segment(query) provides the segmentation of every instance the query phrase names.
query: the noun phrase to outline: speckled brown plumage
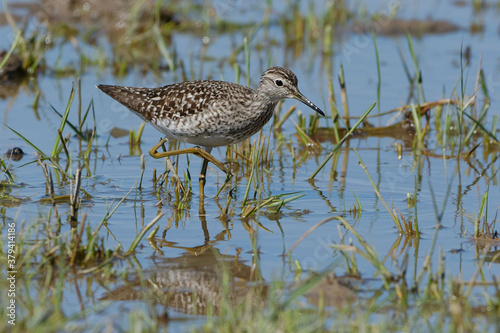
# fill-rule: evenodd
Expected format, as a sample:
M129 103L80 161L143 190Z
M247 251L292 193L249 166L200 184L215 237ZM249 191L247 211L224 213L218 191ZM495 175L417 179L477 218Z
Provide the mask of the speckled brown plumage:
M150 123L168 138L174 139L208 148L227 145L239 142L249 137L261 129L270 119L278 102L286 98L295 98L307 105L322 115L322 111L300 93L297 86L297 79L294 73L283 67L272 67L265 71L260 80L259 86L256 90L234 83L210 80L183 82L156 88L139 88L102 85L96 86L102 91L128 108L140 117Z
M296 74L282 67L271 67L262 74L258 88L254 90L245 86L222 81L197 81L178 83L157 88L139 88L102 85L96 86L101 90L125 106L159 130L166 136L149 150L150 155L155 158L165 158L181 154L193 154L204 159L200 175L200 198L204 197L205 176L208 162L212 163L228 175L219 192L229 181L232 175L225 165L209 154L213 147L237 143L249 137L261 129L270 119L278 102L286 98L295 98L324 116L322 111L298 91ZM174 139L200 146L204 148L194 147L171 151L157 152L167 139Z

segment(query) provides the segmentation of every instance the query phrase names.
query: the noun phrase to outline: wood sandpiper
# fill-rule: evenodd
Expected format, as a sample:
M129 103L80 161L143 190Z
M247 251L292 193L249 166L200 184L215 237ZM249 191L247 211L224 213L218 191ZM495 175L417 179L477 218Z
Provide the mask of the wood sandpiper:
M159 158L191 153L204 159L199 180L201 198L203 193L208 162L211 162L228 175L224 185L229 181L231 174L224 164L213 157L210 153L213 147L225 146L243 141L257 132L270 120L279 101L288 98L295 98L323 116L323 111L315 105L300 92L296 75L288 69L280 67L271 67L262 74L257 90L241 85L224 81L204 80L178 83L156 88L142 88L107 85L98 85L97 88L128 108L133 112L165 135L166 137L148 151L152 157ZM194 147L164 152L157 151L168 139L174 139L195 145Z

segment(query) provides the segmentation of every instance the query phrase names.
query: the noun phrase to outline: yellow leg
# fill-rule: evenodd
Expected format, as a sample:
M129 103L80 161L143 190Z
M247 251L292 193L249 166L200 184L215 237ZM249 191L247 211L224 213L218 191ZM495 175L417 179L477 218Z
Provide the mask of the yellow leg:
M149 154L155 159L183 154L193 154L199 157L204 159L199 179L200 191L200 196L203 197L204 195L204 188L207 168L208 162L211 162L227 175L226 179L223 185L219 190L215 196L218 196L223 187L228 183L232 176L230 172L221 162L216 159L207 151L202 148L198 147L194 147L170 151L162 152L157 151L167 140L165 137L154 146L150 149Z

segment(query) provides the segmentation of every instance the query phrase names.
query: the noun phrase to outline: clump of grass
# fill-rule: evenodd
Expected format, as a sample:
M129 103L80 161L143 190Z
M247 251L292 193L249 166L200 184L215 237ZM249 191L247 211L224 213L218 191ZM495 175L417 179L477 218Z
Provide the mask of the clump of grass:
M323 53L328 54L332 51L333 41L337 32L339 27L345 26L349 17L353 16L344 1L339 1L334 4L330 4L320 10L312 2L308 11L301 11L299 7L299 3L290 3L284 11L285 15L281 17L279 23L282 28L285 39L285 45L297 56L306 50L322 50Z
M316 115L311 115L309 118L309 125L306 124L306 118L303 114L299 114L298 123L295 127L296 131L296 136L305 146L314 148L320 152L321 151L321 147L316 141L312 139L316 134L319 124L319 120L320 118Z
M48 221L35 221L27 226L23 221L16 228L16 291L17 317L15 329L19 331L34 330L42 327L62 329L71 318L65 318L62 308L64 281L68 273L73 270L80 272L90 272L105 268L104 272L110 273L111 264L116 252L105 249L103 238L94 234L85 241L82 236L85 230L85 222L86 218L84 215L79 231L74 229L67 234L61 234L53 230L53 225ZM2 238L1 242L2 262L8 257L3 251L7 247ZM0 312L4 312L3 308Z
M266 207L271 213L278 213L284 205L290 202L298 199L304 196L304 193L298 195L296 191L295 193L289 193L271 196L271 197L259 200L247 200L243 202L243 206L241 216L245 218Z

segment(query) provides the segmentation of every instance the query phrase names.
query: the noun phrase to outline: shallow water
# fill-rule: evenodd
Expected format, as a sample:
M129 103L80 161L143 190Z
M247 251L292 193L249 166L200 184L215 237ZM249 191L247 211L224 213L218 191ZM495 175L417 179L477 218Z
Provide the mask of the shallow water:
M109 134L113 127L136 131L141 122L136 116L97 90L94 85L101 83L137 86L157 86L180 80L180 74L167 71L144 75L137 69L118 79L108 70L101 71L89 65L81 75L81 100L84 107L94 100L97 143L88 167L84 169L82 186L93 198L84 202L79 215L87 214L87 223L96 228L108 210L131 190L130 194L109 219L107 229L100 229L107 246L128 248L139 231L161 211L165 214L157 223L160 228L155 238L162 253L157 252L144 239L135 254L136 263L126 262L119 264L125 269L136 264L152 274L168 271L196 281L197 274L205 274L210 282L210 264L215 265L212 251L226 255L240 266L241 280L253 280L249 272L255 260L252 249L258 249L260 273L264 281L280 278L290 282L297 277L296 260L306 272L319 272L327 268L340 275L347 273L340 253L331 249L330 244L340 242L339 230L346 239L355 238L335 221L322 225L308 236L288 255L289 248L309 229L317 223L334 215L344 216L383 258L398 240L398 232L359 164L356 149L385 200L410 221L417 214L421 237L405 247L398 245L394 259L388 258L385 265L392 271L397 272L397 261L406 250L409 254L408 276L416 276L429 252L436 225L435 205L439 210L445 202L437 244L446 257L446 272L470 280L477 266L478 252L470 237L474 233L473 216L478 214L482 195L488 190L488 219L490 223L496 218L500 196L498 177L498 152L486 153L482 138L475 139L480 145L469 165L462 159L442 159L442 155L455 156L458 149L448 146L444 153L431 115L432 132L425 141L425 151L437 156L422 156L415 154L411 144L399 138L362 136L352 138L341 151L335 175L331 177L331 161L312 182L307 180L333 147L334 141L321 142L321 152L306 147L294 136L297 114L293 115L283 126L284 144L277 148L277 139L271 139L271 150L277 149L269 171L262 171L262 197L297 192L306 195L287 204L275 215L264 209L248 219L240 217L241 204L249 177L240 173L233 180L228 219L221 218L228 194L225 190L218 201L214 197L225 176L210 165L202 214L196 176L201 166L201 159L189 157L189 171L193 180L193 195L182 210L178 210L174 199L162 192L163 206L158 208L158 199L151 180L153 168L163 171L164 163L148 156L147 152L162 136L147 124L140 147L147 160L142 189L136 188L141 176L140 153L136 150L131 153L127 137L113 138ZM446 19L460 26L459 31L443 34L431 34L412 39L423 78L425 101L456 97L454 88L460 77L460 47L471 47L471 64L465 70L465 94L473 95L478 66L483 67L491 100L486 125L490 129L499 102L500 74L499 14L494 8L474 15L468 6L459 7L447 2L415 2L412 6L402 9L397 17ZM254 88L267 64L287 66L298 75L300 91L328 114L328 79L333 78L339 106L340 100L337 78L340 64L344 66L350 114L359 117L377 97L377 67L371 35L352 33L347 29L337 36L332 56L328 54L331 72L320 54L306 47L297 58L279 42L284 30L274 22L267 28L261 28L252 39L252 45L271 40L279 41L276 45L260 51L253 46L250 59L250 85ZM68 71L68 75L58 76L42 72L0 102L3 123L19 132L49 155L61 120L50 107L63 113L73 83L78 77ZM10 162L19 185L10 195L26 199L20 206L2 208L2 222L13 220L30 222L45 218L51 210L51 205L39 203L45 196L45 181L41 168L34 163L25 165L36 159L34 150L3 125L0 129L0 151L4 152L13 147L21 147L26 154L21 161ZM406 36L377 36L382 78L380 108L383 112L406 104L410 87L397 51L400 47L413 74ZM106 289L116 290L124 284L120 281L105 288L91 281L92 296L83 295L83 300L78 300L76 291L69 280L64 302L66 315L80 311L83 303L86 307L101 306L99 299L110 299L105 310L86 318L86 322L114 320L136 307L147 307L141 302L116 301ZM200 35L183 32L174 35L170 47L175 48L179 59L192 59L195 78L211 78L235 81L234 69L226 62L220 67L218 61L199 60L203 45ZM207 59L228 59L235 45L241 45L245 32L237 31L220 35L213 32L205 54ZM48 51L46 61L50 67L61 61L63 66L75 67L79 60L72 45L68 43ZM173 330L187 324L197 325L204 321L179 305L169 304L169 315L182 321L169 324ZM87 148L84 142L79 150L78 138L73 137L69 146L74 169L84 162L77 156ZM366 4L369 11L387 15L389 11L385 1L372 1ZM242 16L241 21L258 21L264 9L257 5ZM377 270L359 257L358 264L363 277L370 278ZM482 33L471 34L469 24L479 21L487 22ZM498 264L490 264L485 275L487 281L500 272ZM393 120L389 116L369 119L374 125L385 125ZM179 157L179 176L185 180L186 156ZM363 210L355 216L349 212L358 197ZM32 107L36 90L42 93L36 114ZM215 158L225 160L225 147L213 151ZM256 245L245 228L247 222L256 233ZM407 193L417 197L416 207L407 204ZM56 194L68 194L67 185L56 186ZM77 124L76 102L68 119ZM0 39L0 48L8 49L12 39ZM291 149L304 160L294 166ZM177 285L178 277L165 277L168 286ZM11 27L0 25L0 33L11 36ZM100 36L97 45L110 48L105 36ZM275 2L273 15L278 17L283 4ZM320 119L320 127L331 126L331 119ZM93 55L92 47L82 43L82 51ZM403 143L403 154L399 160L396 146ZM298 104L299 110L308 115L314 112ZM236 61L244 68L245 58L240 54ZM282 113L296 102L285 101ZM58 211L67 212L67 204L61 204ZM437 265L439 252L435 251L433 265ZM445 106L443 114L457 112ZM267 136L270 132L268 123L262 132ZM83 287L87 282L83 279L75 282ZM325 4L316 2L317 12ZM234 1L233 6L243 6L243 2ZM224 6L219 3L217 9L224 13ZM204 295L205 289L199 289L197 295ZM74 134L66 127L64 134ZM71 229L66 222L63 231ZM92 128L93 119L86 123Z

